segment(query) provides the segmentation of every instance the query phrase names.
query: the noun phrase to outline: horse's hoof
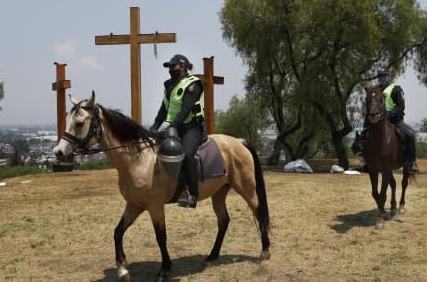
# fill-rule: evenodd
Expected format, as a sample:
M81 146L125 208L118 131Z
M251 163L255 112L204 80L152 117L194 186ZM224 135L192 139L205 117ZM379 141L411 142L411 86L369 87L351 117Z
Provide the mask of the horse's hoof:
M385 221L384 217L380 216L381 217L378 217L375 224L375 228L376 230L380 230L384 229L384 219Z
M164 270L160 270L159 274L158 272L158 277L157 281L160 282L168 281L167 280L167 279L169 271Z
M406 211L404 207L399 207L398 212L400 215L406 214L405 213Z
M391 210L390 211L390 217L392 218L396 216L399 212L397 209L393 209Z
M269 250L263 250L260 255L260 260L266 260L270 259L271 256Z
M130 275L127 269L123 268L121 269L119 269L119 273L118 274L119 278L119 282L130 282Z
M207 261L207 259L204 263L204 267L208 268L214 266L215 265L215 261Z

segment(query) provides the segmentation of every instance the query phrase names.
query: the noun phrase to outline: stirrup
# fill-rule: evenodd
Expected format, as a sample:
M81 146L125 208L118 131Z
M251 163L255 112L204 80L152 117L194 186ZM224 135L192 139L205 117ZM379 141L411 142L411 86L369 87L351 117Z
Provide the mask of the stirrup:
M181 207L188 208L196 208L197 204L197 198L194 196L189 195L188 198L180 199L177 201L179 206Z

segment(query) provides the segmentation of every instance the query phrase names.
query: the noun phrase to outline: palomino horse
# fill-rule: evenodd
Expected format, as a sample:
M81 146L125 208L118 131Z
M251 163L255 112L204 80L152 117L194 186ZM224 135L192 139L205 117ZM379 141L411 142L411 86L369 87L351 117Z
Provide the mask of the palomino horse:
M388 184L390 184L391 190L391 202L390 215L393 216L399 213L404 213L405 207L405 196L409 178L414 176L409 174L408 163L405 157L402 141L399 137L393 124L386 119L385 97L381 89L377 87L369 88L365 87L366 95L366 113L369 125L365 146L364 156L368 171L372 188L372 195L376 203L379 210L379 215L376 221L376 228L381 230L384 226L384 222L389 216L384 209ZM398 210L396 206L396 182L392 171L401 167L403 168L403 174L401 183L402 187L402 191ZM380 172L382 176L381 188L378 194L378 178Z
M95 103L95 95L93 91L91 96L87 99L78 101L71 97L74 106L70 112L68 124L64 135L58 144L53 150L58 159L68 159L77 152L87 150L95 144L99 144L113 166L117 169L119 190L126 202L125 208L121 218L114 232L116 262L118 267L119 281L130 281L130 275L126 267L126 258L123 247L123 236L127 229L143 211L147 210L151 218L162 259L162 263L159 273L159 281L163 281L171 269L171 262L166 244L167 240L164 205L170 202L174 195L177 185L177 181L171 177L159 163L156 153L158 147L152 138L149 131L125 115ZM256 153L252 147L243 140L220 134L209 135L217 143L223 158L226 170L225 174L204 180L199 186L199 201L211 197L213 209L217 217L217 224L218 228L213 248L205 260L207 265L218 259L223 240L230 221L226 206L226 196L232 187L246 201L258 223L262 248L260 259L269 259L270 255L269 225L270 223L266 192L262 170Z

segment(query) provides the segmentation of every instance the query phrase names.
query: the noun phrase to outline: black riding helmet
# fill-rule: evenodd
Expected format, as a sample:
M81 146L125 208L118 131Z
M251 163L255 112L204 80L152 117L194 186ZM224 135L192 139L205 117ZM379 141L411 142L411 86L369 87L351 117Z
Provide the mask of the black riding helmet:
M191 70L192 69L192 65L188 59L183 55L179 54L175 54L168 62L164 62L163 65L163 67L167 68L175 65L180 64L184 65L186 68Z
M378 69L377 74L379 76L390 75L390 70L389 72L388 68L384 67L382 67Z

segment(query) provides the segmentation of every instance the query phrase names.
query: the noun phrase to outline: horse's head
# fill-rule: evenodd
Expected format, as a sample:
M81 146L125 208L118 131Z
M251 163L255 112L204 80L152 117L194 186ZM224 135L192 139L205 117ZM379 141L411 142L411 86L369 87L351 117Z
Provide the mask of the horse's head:
M101 132L101 128L99 118L99 109L95 102L95 93L93 91L91 96L85 100L79 101L74 98L70 95L71 102L74 105L70 112L67 127L62 137L57 146L54 147L53 152L59 160L67 161L71 161L74 155L77 150L85 150L99 142Z
M364 87L364 88L366 92L366 114L368 118L370 123L376 123L382 120L386 117L385 101L385 97L380 87Z

